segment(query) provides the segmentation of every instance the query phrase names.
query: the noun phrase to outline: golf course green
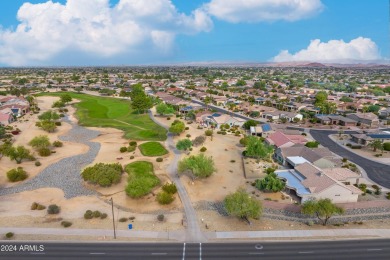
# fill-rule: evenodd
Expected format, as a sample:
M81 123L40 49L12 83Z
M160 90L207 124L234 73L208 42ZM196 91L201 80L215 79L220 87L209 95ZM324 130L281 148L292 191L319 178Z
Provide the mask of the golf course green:
M124 137L128 139L137 140L162 141L166 139L166 130L152 121L147 114L139 114L130 107L131 101L123 99L94 96L82 93L66 92L57 92L55 93L41 93L36 96L60 96L63 94L69 94L72 98L81 101L74 105L76 109L76 116L79 120L79 124L83 126L98 127L109 127L119 129L124 131Z

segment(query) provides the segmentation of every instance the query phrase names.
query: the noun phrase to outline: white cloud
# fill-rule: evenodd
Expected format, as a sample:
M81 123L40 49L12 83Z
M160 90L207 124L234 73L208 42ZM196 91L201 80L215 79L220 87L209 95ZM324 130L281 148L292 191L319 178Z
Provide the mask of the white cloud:
M44 64L54 57L59 56L63 53L79 52L99 58L128 55L130 59L134 53L151 53L152 50L162 55L168 53L172 48L175 36L179 34L193 34L211 30L213 25L209 16L202 10L198 9L193 11L191 15L185 15L177 10L170 0L121 0L114 7L110 7L109 0L67 0L66 4L54 3L50 1L40 4L25 3L20 8L17 15L20 22L15 30L0 29L0 63L11 65L25 65Z
M272 21L281 20L294 21L310 17L322 11L323 9L323 5L320 0L211 0L211 2L204 5L204 9L210 14L222 20L235 23L242 22L249 22Z
M318 39L312 40L307 48L292 54L287 50L283 50L276 56L272 60L276 62L302 61L337 62L342 62L379 60L381 57L376 43L369 38L357 37L359 38L354 39L349 42L345 42L342 40L331 40L327 42L322 42Z

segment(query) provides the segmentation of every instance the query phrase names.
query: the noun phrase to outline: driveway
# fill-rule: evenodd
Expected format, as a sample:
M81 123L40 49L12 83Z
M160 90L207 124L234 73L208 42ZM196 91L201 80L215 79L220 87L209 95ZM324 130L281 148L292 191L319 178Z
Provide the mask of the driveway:
M312 137L330 150L334 153L342 157L347 159L363 168L367 174L369 179L378 184L386 188L390 188L390 169L389 165L384 164L367 159L347 150L330 139L329 135L338 133L338 131L320 130L309 130Z

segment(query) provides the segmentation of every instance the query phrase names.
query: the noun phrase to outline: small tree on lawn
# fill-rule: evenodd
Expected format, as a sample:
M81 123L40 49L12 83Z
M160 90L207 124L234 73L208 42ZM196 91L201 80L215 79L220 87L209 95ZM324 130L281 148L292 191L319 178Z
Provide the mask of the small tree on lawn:
M156 106L156 112L162 116L163 115L165 115L174 114L175 110L171 107L165 104L165 103L161 103Z
M178 168L178 173L182 173L188 170L192 172L193 175L200 178L204 178L208 177L212 175L212 173L216 172L216 168L213 160L212 157L205 156L204 154L200 154L195 156L190 156L179 161Z
M61 108L65 107L65 103L60 100L56 101L55 101L52 106L52 108Z
M278 178L276 174L274 173L270 173L264 178L260 180L256 180L255 185L259 190L277 192L282 191L285 187L285 182Z
M181 141L180 139L176 145L176 148L179 150L183 150L185 151L189 149L190 147L191 149L192 144L191 140L187 139L182 139Z
M65 103L66 104L72 101L72 97L68 94L62 94L60 97L61 102Z
M344 209L333 204L330 199L322 199L318 200L309 200L305 202L302 206L301 212L307 215L316 216L324 226L327 225L328 220L334 215L340 215L344 213Z
M238 217L244 219L248 221L248 218L253 218L258 219L262 212L262 206L260 202L255 199L250 197L249 195L244 189L240 188L234 193L227 196L224 200L224 206L229 215Z

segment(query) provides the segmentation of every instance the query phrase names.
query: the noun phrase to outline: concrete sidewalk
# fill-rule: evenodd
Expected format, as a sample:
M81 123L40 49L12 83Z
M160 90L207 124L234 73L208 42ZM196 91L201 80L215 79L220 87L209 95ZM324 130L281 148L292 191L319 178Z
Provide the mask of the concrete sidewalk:
M222 240L226 239L230 240L239 239L239 240L246 239L250 240L259 239L275 239L280 238L285 239L298 238L311 240L311 238L320 239L321 237L326 238L365 238L369 237L376 238L390 238L390 229L328 229L326 230L296 230L274 231L247 231L225 232L205 232L204 235L209 241L216 240ZM78 236L109 237L113 237L113 230L97 229L74 229L70 228L66 229L60 228L28 228L6 227L0 228L0 233L4 234L8 232L14 232L16 235L21 234L46 235L56 235L60 236L67 235ZM165 232L145 231L123 230L117 230L116 234L118 238L139 238L141 242L144 239L153 239L165 241L185 242L185 231L175 231Z

